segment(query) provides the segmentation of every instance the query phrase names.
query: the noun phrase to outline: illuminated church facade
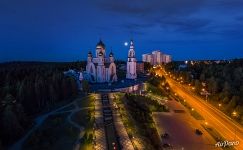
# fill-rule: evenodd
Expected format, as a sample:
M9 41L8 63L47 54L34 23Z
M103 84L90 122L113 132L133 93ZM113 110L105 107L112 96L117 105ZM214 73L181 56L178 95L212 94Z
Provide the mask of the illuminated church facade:
M114 62L114 56L111 50L107 58L106 53L106 48L104 43L103 43L101 39L97 44L96 47L95 57L94 58L91 51L88 53L86 69L86 73L88 76L88 80L93 83L102 83L107 82L111 83L112 82L116 82L117 80L116 68L116 64Z

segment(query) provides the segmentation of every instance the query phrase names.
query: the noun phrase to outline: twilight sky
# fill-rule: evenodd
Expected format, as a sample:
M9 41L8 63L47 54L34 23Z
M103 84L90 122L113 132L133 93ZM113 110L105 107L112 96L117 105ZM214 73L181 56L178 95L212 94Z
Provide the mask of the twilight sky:
M96 42L101 38L107 46L107 53L110 53L111 46L117 59L125 59L129 48L124 46L124 42L129 41L132 36L134 40L137 59L141 60L141 54L150 52L158 49L167 54L171 54L174 60L199 59L218 59L243 58L243 0L85 0L0 0L0 62L16 60L57 61L73 61L86 59L89 49L94 55Z

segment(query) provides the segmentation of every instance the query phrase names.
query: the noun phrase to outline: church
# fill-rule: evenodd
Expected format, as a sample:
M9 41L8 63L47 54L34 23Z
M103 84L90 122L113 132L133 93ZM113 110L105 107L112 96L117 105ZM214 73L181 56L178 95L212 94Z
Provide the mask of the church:
M88 76L88 80L93 83L102 83L107 82L111 83L112 82L116 82L117 80L116 68L116 64L114 62L114 56L112 52L112 49L108 56L107 58L106 53L106 49L105 45L101 39L97 44L96 47L95 57L93 57L91 50L88 54L86 69L86 73Z

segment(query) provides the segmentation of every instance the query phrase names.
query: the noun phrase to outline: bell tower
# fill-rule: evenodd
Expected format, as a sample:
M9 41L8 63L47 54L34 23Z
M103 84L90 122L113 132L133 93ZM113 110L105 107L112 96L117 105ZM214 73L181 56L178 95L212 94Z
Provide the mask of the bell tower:
M135 79L137 78L136 67L136 61L135 54L134 43L132 39L130 42L130 48L128 54L127 64L126 77L128 79Z

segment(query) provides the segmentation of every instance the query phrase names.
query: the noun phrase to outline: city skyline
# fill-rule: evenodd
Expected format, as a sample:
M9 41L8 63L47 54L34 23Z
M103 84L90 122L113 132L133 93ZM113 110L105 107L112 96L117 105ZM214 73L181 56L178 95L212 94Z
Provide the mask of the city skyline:
M239 0L231 0L233 1L221 0L216 1L202 0L196 1L190 0L186 0L182 2L177 0L167 1L161 1L157 0L149 1L133 1L132 3L128 1L114 2L110 0L101 2L99 1L85 2L51 1L27 1L19 2L15 0L11 1L0 1L0 19L2 20L0 24L0 62L9 61L69 61L84 60L87 56L88 51L95 49L95 43L101 38L107 46L107 52L109 52L112 46L113 53L123 52L113 56L117 59L121 59L126 60L128 47L123 44L133 38L136 43L136 52L138 60L142 60L142 54L149 53L154 50L160 50L168 54L173 56L173 60L186 60L191 59L195 60L210 59L231 59L243 57L242 39L243 31L241 27L243 24L243 2Z

